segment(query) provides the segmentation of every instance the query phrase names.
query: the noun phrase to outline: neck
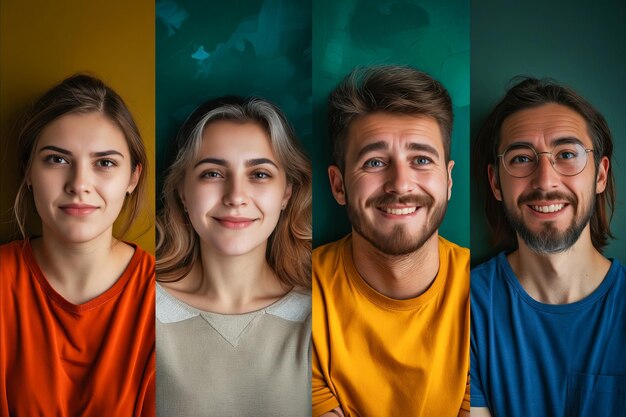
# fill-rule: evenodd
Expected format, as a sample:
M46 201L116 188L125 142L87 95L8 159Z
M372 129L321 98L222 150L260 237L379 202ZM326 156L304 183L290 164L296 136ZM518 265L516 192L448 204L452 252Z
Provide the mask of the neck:
M436 232L427 240L421 248L409 254L397 256L384 254L373 246L366 239L353 229L352 238L352 255L356 269L369 286L385 296L395 299L405 299L414 298L424 293L430 286L436 277L439 267L438 233Z
M33 250L38 264L44 275L53 288L67 300L76 304L83 303L103 293L114 284L119 276L116 263L113 258L115 253L118 249L127 248L127 245L115 245L119 242L112 237L112 229L87 242L79 243L69 243L60 239L53 233L44 227L42 238L33 240Z
M589 295L600 285L607 273L611 262L603 256L592 244L588 225L584 230L577 242L564 252L558 253L538 253L530 250L518 236L519 249L508 255L509 262L521 284L531 297L538 301L548 304L566 304L578 301Z
M200 261L195 263L189 275L181 283L185 288L181 290L187 293L185 301L201 309L226 314L235 314L258 310L280 299L289 289L281 283L273 270L268 263L265 256L265 244L245 254L236 256L227 256L218 252L201 242Z

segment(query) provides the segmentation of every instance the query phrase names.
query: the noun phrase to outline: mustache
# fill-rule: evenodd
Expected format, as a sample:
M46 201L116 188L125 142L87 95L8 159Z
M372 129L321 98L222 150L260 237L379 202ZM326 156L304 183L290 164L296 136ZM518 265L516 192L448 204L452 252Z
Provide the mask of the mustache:
M434 204L434 200L431 196L425 195L413 195L399 196L392 194L384 194L369 198L365 203L365 207L375 207L395 205L411 205L429 207Z
M539 190L535 190L525 194L521 195L518 199L518 205L527 204L537 200L546 200L548 201L553 200L566 201L575 206L577 202L575 197L557 191L547 192L543 192Z

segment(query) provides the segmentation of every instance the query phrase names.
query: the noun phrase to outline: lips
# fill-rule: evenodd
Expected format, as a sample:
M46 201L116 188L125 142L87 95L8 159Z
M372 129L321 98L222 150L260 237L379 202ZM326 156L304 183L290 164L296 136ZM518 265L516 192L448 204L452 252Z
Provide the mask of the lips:
M82 204L73 203L69 204L65 204L58 207L65 213L69 215L76 216L85 216L90 214L96 211L100 207L86 204Z
M251 225L256 219L253 218L241 217L225 216L223 217L213 217L220 225L226 228L231 229L242 229L247 227Z

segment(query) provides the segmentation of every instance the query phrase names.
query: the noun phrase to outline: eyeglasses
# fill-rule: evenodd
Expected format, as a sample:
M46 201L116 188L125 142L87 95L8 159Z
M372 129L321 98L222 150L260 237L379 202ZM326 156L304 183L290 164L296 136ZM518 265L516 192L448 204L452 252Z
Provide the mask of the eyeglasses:
M546 155L555 171L560 174L566 176L574 176L580 173L585 167L588 159L587 154L594 150L585 148L579 143L564 143L555 146L551 152L537 152L535 148L529 145L523 144L514 144L510 146L501 154L496 156L501 160L506 171L512 176L518 178L522 178L527 177L534 173L539 164L539 155Z

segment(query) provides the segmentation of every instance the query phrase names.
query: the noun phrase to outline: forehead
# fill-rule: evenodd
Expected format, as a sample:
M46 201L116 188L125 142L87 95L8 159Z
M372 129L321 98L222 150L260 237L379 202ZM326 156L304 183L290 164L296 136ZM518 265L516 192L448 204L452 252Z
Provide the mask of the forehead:
M374 113L369 115L361 117L351 123L348 133L347 154L351 155L369 143L381 141L407 143L415 142L426 143L436 148L443 156L443 143L441 131L438 123L434 118L427 116L422 116L402 115L387 113Z
M253 122L240 122L225 120L218 120L220 121L210 122L204 129L202 137L202 144L200 148L200 156L208 154L229 154L232 156L239 156L243 157L260 153L273 156L273 152L268 134L260 124Z
M518 111L505 119L501 128L501 138L499 150L503 150L513 142L528 142L536 146L550 146L554 140L567 137L579 139L585 146L592 146L592 141L588 133L587 124L584 118L577 112L564 105L550 103L541 106Z
M105 150L113 149L123 153L129 153L129 148L125 136L120 127L103 114L99 112L92 112L90 113L72 113L61 116L50 123L43 129L41 134L37 143L37 149L50 145L54 145L75 152L80 152L81 150L90 151Z

